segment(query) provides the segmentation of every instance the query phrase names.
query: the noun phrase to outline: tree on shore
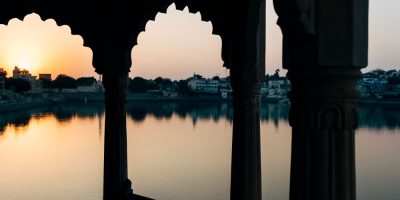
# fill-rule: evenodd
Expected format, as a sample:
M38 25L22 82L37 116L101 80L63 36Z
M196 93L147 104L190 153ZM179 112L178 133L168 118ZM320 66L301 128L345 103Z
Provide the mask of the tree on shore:
M154 82L158 87L158 89L163 89L168 87L172 87L173 83L171 80L171 79L159 77L158 76L155 80L154 78Z
M128 89L133 92L138 93L145 93L147 90L147 80L141 77L135 77L134 79L130 79Z
M17 93L22 93L31 90L31 86L29 82L29 81L22 79L7 78L5 82L5 88L9 90L12 90Z
M60 89L76 89L77 87L77 81L73 78L69 76L62 74L61 74L57 76L57 77L53 82L54 87Z
M215 76L211 79L214 80L219 81L220 79L220 77L219 76Z
M398 76L392 76L394 77L389 77L388 80L388 84L393 85L399 85L400 83L400 77Z
M0 68L0 77L6 78L7 76L7 72L5 70L1 70Z
M181 80L177 82L178 92L182 95L186 95L191 96L197 94L189 88L188 84L188 80Z
M97 83L96 79L93 77L80 77L82 78L78 78L77 81L77 85L80 86L91 86L96 83Z

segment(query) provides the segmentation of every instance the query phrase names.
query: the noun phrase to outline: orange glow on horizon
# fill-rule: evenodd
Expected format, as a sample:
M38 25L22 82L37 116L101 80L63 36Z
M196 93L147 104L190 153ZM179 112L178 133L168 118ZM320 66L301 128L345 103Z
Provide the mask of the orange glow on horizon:
M146 26L146 31L138 35L138 44L132 51L132 65L130 76L141 76L145 78L154 78L158 76L175 79L187 78L195 73L208 77L217 75L222 76L229 75L229 71L222 67L223 63L221 56L221 37L212 34L212 23L201 21L201 13L191 14L186 7L183 12L176 10L173 3L168 9L167 14L159 13L154 21L149 21ZM75 77L92 76L96 77L95 69L92 65L92 53L91 49L83 46L83 37L76 35L71 35L71 29L66 25L59 26L52 18L44 21L35 13L26 16L23 20L15 19L10 20L7 25L0 24L0 68L4 68L10 77L14 66L29 70L31 74L36 76L40 73L51 73L53 78L62 73ZM363 73L378 67L386 70L393 69L398 69L398 60L395 52L398 52L400 47L398 39L393 40L400 31L396 26L390 26L398 15L395 5L400 5L399 3L382 4L375 0L371 2L370 23L370 34L369 67L363 69ZM282 69L282 32L276 24L277 16L274 10L272 1L267 1L267 21L266 38L267 42L266 55L266 73L273 74L278 67L283 77L287 71Z
M23 21L16 19L10 20L7 26L0 25L0 56L0 68L4 68L10 76L14 67L17 66L21 68L29 70L32 75L37 75L40 73L51 73L54 78L59 74L66 74L74 77L89 76L97 76L91 63L92 54L91 49L83 46L83 39L79 36L71 35L71 29L67 26L58 26L56 22L51 19L44 21L36 14L30 14L25 17Z

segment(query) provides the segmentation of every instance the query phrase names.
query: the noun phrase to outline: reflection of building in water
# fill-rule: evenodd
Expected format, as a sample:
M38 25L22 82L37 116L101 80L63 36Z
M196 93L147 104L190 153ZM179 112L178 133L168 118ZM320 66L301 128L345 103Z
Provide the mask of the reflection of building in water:
M379 105L368 104L364 105L360 105L358 110L359 112L359 124L361 128L366 128L364 127L370 128L383 129L381 128L390 129L396 129L400 128L400 107L398 107L391 105Z

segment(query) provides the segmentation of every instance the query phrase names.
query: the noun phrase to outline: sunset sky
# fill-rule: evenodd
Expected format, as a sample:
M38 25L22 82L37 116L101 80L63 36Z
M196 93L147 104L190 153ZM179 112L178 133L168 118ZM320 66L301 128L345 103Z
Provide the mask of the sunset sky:
M160 76L176 79L185 78L195 73L209 77L217 75L224 76L228 75L229 71L222 67L223 63L221 59L221 37L212 34L212 22L202 22L200 13L190 14L187 9L178 12L172 4L166 14L159 13L154 21L150 21L146 27L146 31L139 34L138 45L132 51L133 64L130 76L142 76L146 78L153 78ZM83 39L79 36L73 36L68 26L58 26L54 20L42 21L39 15L32 14L25 17L23 21L16 19L11 20L7 25L0 25L0 68L5 68L9 74L15 65L28 69L34 75L41 73L51 73L54 77L61 73L67 74L74 77L89 76L97 76L91 63L92 51L88 48L83 46ZM400 17L398 10L400 4L399 0L370 0L370 26L369 67L363 71L379 68L386 69L400 69L400 59L398 55L400 51L400 27L396 25ZM276 69L281 67L281 46L282 36L279 28L276 24L277 18L272 6L272 1L268 1L267 6L267 73L273 73ZM283 69L281 75L285 74Z

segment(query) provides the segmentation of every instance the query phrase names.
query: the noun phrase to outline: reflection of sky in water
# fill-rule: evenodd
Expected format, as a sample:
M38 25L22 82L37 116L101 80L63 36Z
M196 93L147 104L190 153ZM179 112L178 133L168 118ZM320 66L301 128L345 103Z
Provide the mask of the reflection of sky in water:
M233 110L229 104L203 103L129 103L127 109L129 175L133 182L133 189L137 193L158 199L229 199L231 134ZM103 150L104 108L101 104L67 104L2 114L0 118L0 160L2 167L0 174L0 199L66 199L101 199ZM372 200L376 199L395 200L400 199L400 172L400 158L396 155L400 148L400 133L400 123L399 108L369 105L360 107L360 127L356 132L357 195L359 200ZM288 122L289 105L280 105L266 104L260 109L261 119L263 198L269 200L288 199L290 162L291 129Z
M216 122L220 120L225 120L231 123L233 119L233 110L230 104L208 103L144 103L137 102L126 105L128 119L130 119L137 123L144 121L148 116L152 116L158 119L169 119L175 115L182 119L191 118L194 127L198 120L212 120ZM4 132L8 124L14 127L23 127L29 124L30 118L40 118L52 115L60 122L67 122L75 117L84 118L94 118L99 115L104 115L104 109L101 103L85 105L80 104L61 105L15 112L4 114L0 117L0 134ZM387 105L369 105L359 105L359 112L360 128L384 129L400 129L400 106L395 107ZM288 116L290 105L263 104L260 110L261 122L272 122L277 128L279 125L279 121L288 121Z

